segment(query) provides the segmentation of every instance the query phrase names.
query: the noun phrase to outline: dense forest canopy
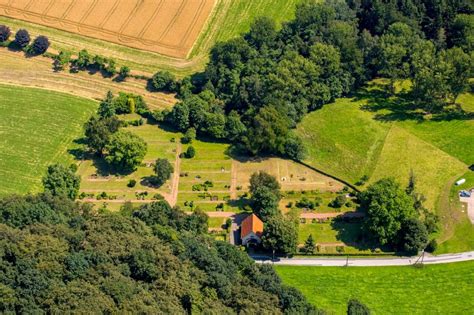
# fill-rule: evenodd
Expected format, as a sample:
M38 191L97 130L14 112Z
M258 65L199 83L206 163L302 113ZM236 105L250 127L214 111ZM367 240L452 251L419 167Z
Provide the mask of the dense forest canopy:
M38 195L11 196L0 199L0 313L115 313L119 312L180 314L201 313L229 314L236 313L264 313L319 314L318 310L311 306L297 290L283 285L270 265L256 265L246 253L227 243L216 241L207 236L207 215L199 211L190 216L162 201L148 204L136 209L127 208L121 214L99 213L86 204L80 204L59 196L55 197L48 193Z
M296 159L302 159L305 152L300 139L291 131L308 111L316 110L342 96L349 95L373 78L380 77L390 79L389 88L393 94L395 82L409 78L413 83L413 100L419 107L431 112L442 109L446 104L454 103L458 95L468 89L468 78L472 76L473 58L474 3L468 0L435 1L431 0L348 0L328 0L324 2L307 0L297 6L294 19L282 25L281 30L269 18L258 18L251 26L250 31L240 37L216 44L211 51L210 60L203 73L197 74L174 85L169 75L161 72L156 75L162 84L177 92L181 100L170 112L160 113L159 118L164 119L182 131L193 128L200 134L241 144L251 153L273 153Z

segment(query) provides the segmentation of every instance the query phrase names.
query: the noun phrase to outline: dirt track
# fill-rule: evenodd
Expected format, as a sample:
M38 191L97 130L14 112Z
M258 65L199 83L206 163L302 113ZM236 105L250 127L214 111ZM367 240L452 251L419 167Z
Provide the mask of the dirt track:
M103 78L100 74L88 74L87 72L69 73L69 71L55 72L52 69L52 60L48 58L42 57L26 58L22 52L12 52L5 48L0 48L0 83L5 83L17 85L36 87L62 92L93 99L102 99L109 89L115 92L122 91L142 95L147 103L152 108L168 108L173 106L176 100L174 96L161 93L153 93L147 92L145 88L146 82L142 80L137 80L129 77L125 82L115 82L111 79L107 78Z
M206 22L215 4L215 0L92 0L14 0L0 0L0 15L18 19L51 27L140 49L147 50L178 58L185 58L193 46Z

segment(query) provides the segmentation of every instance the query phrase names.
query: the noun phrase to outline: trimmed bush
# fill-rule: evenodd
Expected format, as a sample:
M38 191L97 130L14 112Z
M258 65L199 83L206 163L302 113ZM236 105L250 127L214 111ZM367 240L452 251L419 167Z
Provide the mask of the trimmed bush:
M30 36L28 31L24 29L19 29L21 30L18 30L15 36L15 42L19 47L23 48L27 46L30 42Z
M11 34L11 31L9 27L5 25L0 25L0 42L4 42L8 40Z
M32 49L35 54L42 54L46 52L50 45L49 39L45 36L39 35L41 36L36 37L32 45Z

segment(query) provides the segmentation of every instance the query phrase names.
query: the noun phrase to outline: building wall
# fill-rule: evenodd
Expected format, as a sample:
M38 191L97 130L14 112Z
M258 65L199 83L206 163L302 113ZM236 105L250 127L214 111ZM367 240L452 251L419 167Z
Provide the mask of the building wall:
M254 233L252 232L246 235L246 236L242 238L242 245L247 245L248 242L253 239L254 240L258 243L262 242L261 241L260 237L259 237Z

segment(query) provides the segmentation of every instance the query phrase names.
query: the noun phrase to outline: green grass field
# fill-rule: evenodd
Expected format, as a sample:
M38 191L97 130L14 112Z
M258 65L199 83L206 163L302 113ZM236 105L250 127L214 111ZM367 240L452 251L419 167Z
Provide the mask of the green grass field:
M173 58L151 52L144 51L55 29L22 21L0 16L0 24L8 25L14 32L20 28L27 28L33 38L39 34L45 35L50 38L53 49L75 52L83 48L87 48L89 52L115 58L119 67L126 64L133 70L150 74L160 70L168 70L179 76L184 76L202 70L208 59L208 53L214 43L235 37L248 30L251 23L257 16L268 16L274 19L279 23L293 17L296 4L302 0L269 0L261 1L239 0L219 0L214 11L195 44L187 60Z
M326 310L331 314L345 314L347 301L351 298L357 298L371 309L372 314L471 314L474 307L474 261L467 262L424 266L424 268L417 268L409 266L395 267L311 267L279 266L275 267L284 283L298 288L315 305Z
M355 183L364 175L370 176L369 184L383 177L393 177L403 185L407 183L411 169L417 178L417 189L427 197L426 206L440 214L443 228L439 236L440 241L445 242L452 236L458 225L463 225L462 231L469 234L474 233L474 227L465 223L467 219L466 213L453 217L447 201L455 179L468 171L468 166L474 162L474 146L470 145L474 140L474 121L467 119L442 119L420 120L400 113L399 105L391 99L379 97L369 92L358 98L351 99L343 98L307 115L296 129L308 149L307 163L342 179ZM441 246L440 251L474 248L474 244L467 238L462 238L460 233L448 246ZM466 111L472 108L473 94L464 94L458 100ZM451 194L451 200L456 193L456 189Z
M74 160L67 150L73 146L73 140L81 136L83 123L87 120L97 106L95 102L65 94L33 88L29 88L4 85L0 85L0 195L16 193L38 192L41 187L41 178L44 174L48 165L57 162L70 163Z

